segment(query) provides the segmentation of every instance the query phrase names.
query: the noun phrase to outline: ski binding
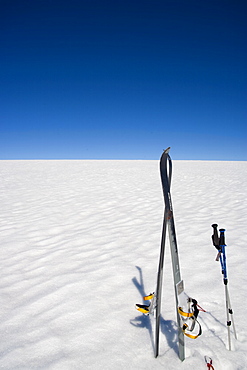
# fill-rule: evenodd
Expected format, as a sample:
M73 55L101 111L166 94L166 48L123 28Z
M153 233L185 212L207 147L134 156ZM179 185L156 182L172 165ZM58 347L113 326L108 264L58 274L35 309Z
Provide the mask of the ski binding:
M144 296L143 299L145 301L151 301L150 304L151 305L136 304L136 309L142 313L146 315L152 314L154 313L155 293L151 293L147 296Z

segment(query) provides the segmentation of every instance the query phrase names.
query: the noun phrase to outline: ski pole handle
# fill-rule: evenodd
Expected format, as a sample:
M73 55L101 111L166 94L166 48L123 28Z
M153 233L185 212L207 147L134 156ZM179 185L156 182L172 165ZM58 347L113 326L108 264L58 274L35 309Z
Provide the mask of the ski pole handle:
M218 231L217 229L218 225L216 224L212 224L213 230L212 240L213 244L216 248L217 249L219 250L220 249L219 246L220 245L219 240Z
M220 242L219 240L221 250L222 252L220 258L220 260L222 268L222 273L224 276L224 280L223 280L225 285L227 285L228 281L227 276L226 259L225 248L226 244L225 243L225 233L224 235L225 229L220 229Z
M219 229L220 233L220 237L219 244L221 246L226 246L225 241L225 236L224 232L225 234L225 229Z

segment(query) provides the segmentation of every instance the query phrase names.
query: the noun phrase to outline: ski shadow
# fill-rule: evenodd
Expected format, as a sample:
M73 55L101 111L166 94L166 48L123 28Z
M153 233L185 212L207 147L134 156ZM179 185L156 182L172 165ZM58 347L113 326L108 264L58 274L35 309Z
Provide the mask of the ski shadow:
M169 320L165 320L161 315L160 320L160 331L166 338L167 343L170 348L178 355L178 334L177 325L175 321ZM130 324L136 327L142 328L146 328L148 330L152 346L154 352L155 350L154 337L152 321L150 315L141 314L141 315L135 317L134 319L130 320ZM135 277L131 280L136 287L140 294L142 299L148 294L145 290L143 278L142 270L138 265L136 267L139 273L139 280ZM144 301L142 302L145 304L147 303Z
M139 281L140 281L139 283L137 279L135 276L132 280L133 283L136 287L140 294L142 298L146 295L144 287L144 282L143 278L142 269L138 266L136 266L137 269L139 273Z
M130 324L136 327L142 328L146 328L148 330L153 349L154 352L154 345L153 332L151 320L150 316L148 315L141 314L141 315L135 317L134 319L130 320ZM147 295L145 291L143 277L142 271L140 267L136 266L137 269L139 273L139 282L135 276L132 280L133 284L135 285L141 296L141 297L143 301L143 297Z
M179 355L178 342L178 329L177 324L175 321L171 320L165 320L161 315L160 324L160 328L161 332L166 338L167 343L170 349L171 349L175 352L177 356Z

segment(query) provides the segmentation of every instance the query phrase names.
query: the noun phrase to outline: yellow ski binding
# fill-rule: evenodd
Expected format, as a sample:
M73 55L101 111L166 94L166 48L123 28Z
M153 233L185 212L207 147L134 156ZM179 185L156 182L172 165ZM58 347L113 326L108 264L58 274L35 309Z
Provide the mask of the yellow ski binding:
M143 299L145 301L151 301L150 305L136 304L136 309L142 313L146 315L153 314L154 308L154 303L155 293L151 293L147 296L144 296Z

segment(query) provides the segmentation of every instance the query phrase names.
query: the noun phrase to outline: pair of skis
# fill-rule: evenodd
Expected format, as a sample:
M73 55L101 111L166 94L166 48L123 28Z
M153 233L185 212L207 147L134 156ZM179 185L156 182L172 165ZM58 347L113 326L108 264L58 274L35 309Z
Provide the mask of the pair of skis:
M181 279L178 250L176 236L174 218L171 195L172 161L169 154L170 148L167 148L163 153L160 160L160 172L165 205L161 243L160 255L159 262L156 291L148 296L144 297L144 301L150 301L149 305L136 304L136 309L145 314L151 314L155 313L155 345L154 354L156 358L159 354L160 321L161 319L161 302L163 275L165 249L166 235L168 230L170 245L175 293L178 334L178 349L180 361L184 361L185 356L184 339L184 335L194 339L198 337L201 333L201 327L197 320L198 310L196 301L190 298L186 298L184 291L183 281ZM194 329L196 325L199 327L197 335L193 334Z
M183 284L181 280L178 251L175 229L171 195L170 191L172 174L172 162L169 153L170 147L163 152L160 161L160 172L163 191L165 207L164 214L162 235L161 242L160 256L157 279L156 302L156 314L155 337L155 357L159 356L159 342L160 328L161 306L162 285L163 279L163 270L165 249L166 233L168 228L172 261L175 292L176 306L177 322L178 328L179 358L183 361L185 357L184 344L184 337L182 332L178 310L179 305L178 302L178 293L183 293ZM180 283L179 287L176 286Z

